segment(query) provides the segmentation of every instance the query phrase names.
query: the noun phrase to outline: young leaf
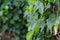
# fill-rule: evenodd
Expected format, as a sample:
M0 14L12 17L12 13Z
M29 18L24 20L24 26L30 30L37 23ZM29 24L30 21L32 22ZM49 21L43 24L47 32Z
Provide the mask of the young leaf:
M27 34L26 39L28 40L32 40L32 37L34 32L33 31L29 31Z
M54 35L56 35L58 31L58 25L54 25Z

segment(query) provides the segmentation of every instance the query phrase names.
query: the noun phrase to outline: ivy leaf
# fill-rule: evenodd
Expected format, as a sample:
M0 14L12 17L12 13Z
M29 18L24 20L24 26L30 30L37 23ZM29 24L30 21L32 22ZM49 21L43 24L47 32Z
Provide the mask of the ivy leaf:
M12 5L13 5L17 7L19 6L18 3L19 5L19 0L17 3L17 0L14 0Z
M12 16L11 12L10 14L9 12L7 15L8 18L11 18Z
M32 2L32 0L28 0L28 1L29 6Z
M58 6L58 10L60 13L60 0L55 0L55 4Z
M24 16L22 17L26 18L26 16L27 16L29 12L27 10L24 12Z
M47 22L47 33L50 29L51 34L52 32L52 28L55 23L55 14L51 14L48 19Z
M32 40L32 37L34 32L33 31L29 31L27 34L26 39L28 40Z
M45 25L44 17L41 17L38 21L39 26L40 24L41 32L42 32L46 24ZM42 24L42 22L43 22L43 23Z
M37 0L32 0L32 5L34 5L36 1Z
M49 2L53 2L55 0L48 0Z
M2 32L4 34L6 32L4 31L8 29L8 24L5 25L3 25L2 28L3 29Z
M24 13L24 16L22 17L29 19L33 18L32 17L32 15L27 9Z
M46 10L51 7L50 3L48 3L45 9Z
M56 19L56 20L54 25L59 25L60 23L60 14Z
M34 30L36 35L37 34L38 34L40 30L40 25L37 24Z
M56 35L58 31L58 25L54 25L54 35Z
M31 9L33 9L33 5L30 5L29 7L29 11L32 13L33 10Z
M11 24L15 24L14 20L13 19L11 20L10 21Z
M36 1L37 0L29 0L28 3L30 5L34 5Z
M34 9L34 11L37 11L38 9L39 13L43 14L44 10L44 8L43 3L42 3L39 1L38 0L35 4Z
M2 17L3 21L4 24L8 19L8 17Z
M19 19L19 15L15 14L13 20L18 20Z
M58 26L60 23L60 15L59 15L56 20L54 26L54 35L56 35L58 31L58 27L60 26Z
M41 33L39 36L38 34L37 40L44 40L44 37Z
M38 20L38 13L35 13L34 16L35 16L35 20Z
M3 16L3 10L1 10L0 13L0 17Z
M6 10L9 8L8 5L5 5L4 8Z
M33 23L28 29L28 31L32 30L33 32L35 28L37 23Z

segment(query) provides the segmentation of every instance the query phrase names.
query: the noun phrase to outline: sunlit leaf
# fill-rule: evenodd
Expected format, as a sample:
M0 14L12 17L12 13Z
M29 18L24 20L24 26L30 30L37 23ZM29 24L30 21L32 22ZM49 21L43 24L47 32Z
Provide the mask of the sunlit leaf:
M34 32L33 31L29 31L27 34L26 38L28 39L26 40L32 40L32 37Z
M48 0L49 2L53 2L55 0Z
M3 16L3 10L0 11L0 16Z
M55 25L54 28L54 35L56 35L58 31L58 25Z

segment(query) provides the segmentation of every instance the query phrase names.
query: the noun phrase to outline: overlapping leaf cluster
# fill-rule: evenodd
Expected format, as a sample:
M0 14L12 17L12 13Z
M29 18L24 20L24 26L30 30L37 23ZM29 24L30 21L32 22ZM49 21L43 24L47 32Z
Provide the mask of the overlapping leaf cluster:
M9 30L11 33L11 31L15 33L16 39L17 40L57 40L56 37L56 35L60 24L59 20L60 22L60 0L0 0L0 27L2 31L2 34L5 34L6 30Z
M27 22L26 26L28 27L28 31L27 36L26 35L27 40L57 40L55 38L56 36L55 35L57 34L60 23L59 21L60 19L60 9L59 11L60 8L59 3L60 5L60 0L27 0L28 4L27 8L26 6L26 11L24 13L24 18L28 19L27 20ZM40 35L40 36L39 37L39 35Z

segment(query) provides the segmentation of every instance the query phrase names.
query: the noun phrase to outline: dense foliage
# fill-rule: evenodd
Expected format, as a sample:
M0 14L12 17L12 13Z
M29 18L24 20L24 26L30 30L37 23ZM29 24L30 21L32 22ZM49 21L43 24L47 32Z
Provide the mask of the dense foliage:
M60 35L59 31L60 27L59 29L60 23L60 0L0 0L0 39L1 39L5 40L5 37L6 39L7 40L11 40L9 39L13 40L55 40L60 39ZM9 36L7 37L5 36Z

